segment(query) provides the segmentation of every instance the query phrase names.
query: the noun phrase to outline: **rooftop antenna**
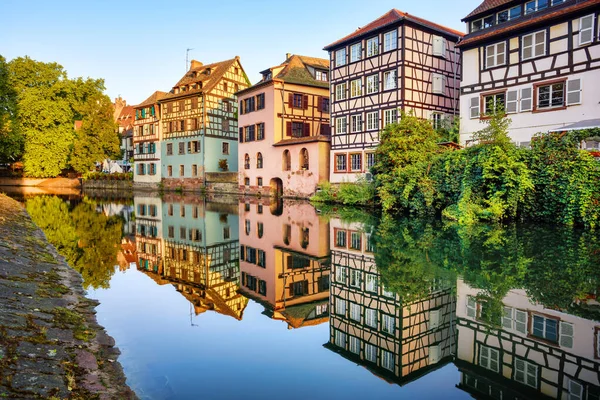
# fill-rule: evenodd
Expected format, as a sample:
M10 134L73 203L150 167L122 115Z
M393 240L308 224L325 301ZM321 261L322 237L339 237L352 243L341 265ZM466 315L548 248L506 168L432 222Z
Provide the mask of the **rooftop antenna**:
M191 50L195 50L192 48L187 48L186 51L186 71L188 70L189 62L189 53Z

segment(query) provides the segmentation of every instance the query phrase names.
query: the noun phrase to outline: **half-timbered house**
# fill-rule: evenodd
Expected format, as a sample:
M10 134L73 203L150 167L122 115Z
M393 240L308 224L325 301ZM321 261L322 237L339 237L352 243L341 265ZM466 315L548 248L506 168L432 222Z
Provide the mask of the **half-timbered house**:
M600 0L485 0L463 20L467 25L468 33L459 45L463 56L463 69L461 87L461 142L468 144L472 139L473 133L483 128L482 122L501 104L511 121L509 132L512 141L527 147L536 132L546 132L584 121L600 118L600 92L594 89L600 80L600 45L598 16L600 12Z
M361 365L390 382L402 384L444 365L451 360L456 342L454 328L455 302L452 282L432 282L430 292L423 297L409 301L401 301L397 294L388 290L382 283L375 261L371 234L361 223L347 223L335 218L330 220L331 228L331 271L332 277L330 293L330 337L326 347Z
M330 55L330 86L332 129L330 181L334 183L353 181L369 172L374 162L374 152L379 142L379 133L385 126L398 120L401 111L412 112L420 118L430 119L436 128L446 119L458 115L459 83L461 78L460 67L460 52L455 46L462 33L400 11L393 9L383 16L324 48Z
M237 101L235 93L249 86L249 82L238 57L232 59L207 65L195 60L191 61L190 68L167 95L160 99L163 143L161 149L162 171L162 182L166 188L176 188L193 189L205 186L207 174L231 171L232 181L237 181L237 146L238 140L237 117Z
M248 89L238 92L239 110L238 124L239 128L239 187L241 192L280 195L298 197L309 197L315 193L318 183L329 180L329 153L330 149L328 61L324 59L287 54L284 63L262 71L262 80Z
M162 272L162 256L163 252L162 245L162 202L160 198L147 196L134 196L135 222L135 240L138 262L138 269L152 271L156 273Z
M455 363L461 373L459 387L477 398L512 399L600 399L600 322L548 308L530 299L524 289L512 289L502 300L502 312L499 316L485 307L490 307L486 301L479 301L482 290L473 288L459 279L457 286L457 305L456 309L458 337ZM499 320L490 322L491 315L497 315Z
M144 186L157 187L161 180L162 175L161 162L161 147L162 141L160 115L161 112L158 101L166 95L166 92L156 91L147 99L138 105L134 107L135 115L133 134L134 184L137 186Z
M240 203L240 247L241 293L265 306L265 314L274 319L285 321L290 329L323 323L328 320L329 276L329 226L326 220L318 215L314 207L307 203L286 204L285 208L280 204L252 198Z

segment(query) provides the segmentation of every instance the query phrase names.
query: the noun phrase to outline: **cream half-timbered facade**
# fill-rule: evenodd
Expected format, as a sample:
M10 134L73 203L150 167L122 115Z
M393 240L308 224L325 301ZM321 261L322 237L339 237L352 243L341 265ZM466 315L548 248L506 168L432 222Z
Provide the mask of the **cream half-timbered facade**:
M330 57L330 86L332 135L330 160L331 164L330 181L335 183L354 180L366 176L374 162L374 152L379 142L379 133L387 125L398 121L401 111L412 112L419 118L430 119L436 127L458 114L459 84L461 78L460 65L460 52L455 46L462 33L407 14L394 9L355 32L325 47Z
M158 102L161 98L165 96L165 92L156 91L145 101L134 107L135 111L135 117L133 135L134 183L138 186L147 186L156 187L161 181L161 138L160 108Z
M433 283L429 294L416 300L402 302L396 293L387 290L382 283L375 261L370 233L361 223L347 223L335 218L330 221L332 277L330 293L330 339L325 346L354 362L365 366L388 381L403 384L415 377L449 362L455 346L454 320L455 306L452 281L435 288Z
M193 60L187 73L160 102L161 107L163 142L161 150L162 168L162 180L166 188L197 188L206 184L206 174L220 172L237 172L237 146L238 140L237 117L237 100L235 93L249 86L249 82L237 56L233 59L207 65Z
M478 397L501 399L586 399L591 400L600 398L600 322L548 308L529 299L524 289L513 289L503 298L501 320L494 324L484 319L486 302L477 301L483 290L473 288L459 278L457 285L457 304L456 308L458 339L455 363L462 375L458 387Z
M600 77L600 46L598 16L600 12L600 0L490 1L486 0L465 19L469 32L459 46L463 56L463 67L460 102L461 118L461 143L469 145L473 134L484 127L484 121L497 105L501 104L511 121L509 132L511 139L519 145L528 146L533 135L538 132L546 132L586 120L600 118L600 91L596 90Z

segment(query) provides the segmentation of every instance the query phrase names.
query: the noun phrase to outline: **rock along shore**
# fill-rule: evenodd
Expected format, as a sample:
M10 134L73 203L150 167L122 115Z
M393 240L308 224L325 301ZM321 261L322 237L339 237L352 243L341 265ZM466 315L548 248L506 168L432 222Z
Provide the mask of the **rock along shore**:
M138 399L126 384L123 371L116 359L120 353L114 346L114 341L97 322L94 309L99 302L85 298L81 276L69 266L52 245L48 243L43 233L32 221L27 212L14 200L0 193L0 399Z

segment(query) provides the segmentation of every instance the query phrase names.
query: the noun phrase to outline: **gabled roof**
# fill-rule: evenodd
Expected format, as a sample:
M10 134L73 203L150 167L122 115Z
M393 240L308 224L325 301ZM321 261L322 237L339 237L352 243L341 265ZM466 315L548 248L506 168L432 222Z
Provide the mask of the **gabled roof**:
M464 21L480 14L484 14L493 9L500 7L509 3L514 2L514 0L485 0L468 15L461 20Z
M117 119L117 123L126 130L131 127L134 121L135 112L133 106L129 105L123 107Z
M200 84L201 87L194 89L188 89L187 91L176 93L167 93L162 99L169 99L197 93L206 93L213 89L233 64L237 61L239 61L239 57L237 55L235 58L206 65L192 61L192 66L180 80L174 86L174 88L184 86L196 84ZM194 63L199 64L194 67Z
M155 91L152 95L141 103L134 107L137 108L135 109L155 104L157 103L157 101L165 97L168 93L160 91Z
M388 12L377 19L358 29L352 33L324 47L324 50L328 51L341 44L361 37L384 27L403 21L409 21L414 23L434 30L439 32L459 38L465 35L464 33L432 22L395 9L393 9Z
M463 48L467 46L473 45L490 40L495 37L510 33L518 30L529 29L535 26L546 24L566 15L575 13L600 5L600 0L578 0L580 1L569 2L556 6L550 7L545 10L537 12L491 28L483 29L468 35L456 46Z

